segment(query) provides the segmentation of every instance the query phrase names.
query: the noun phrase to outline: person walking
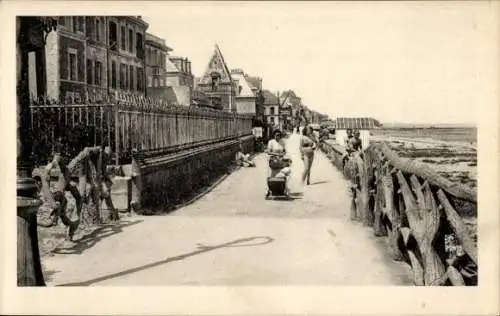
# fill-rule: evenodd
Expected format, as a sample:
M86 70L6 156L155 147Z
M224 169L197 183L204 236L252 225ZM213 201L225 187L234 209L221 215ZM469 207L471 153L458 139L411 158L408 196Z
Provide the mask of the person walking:
M314 158L314 152L316 148L316 144L315 140L311 126L305 126L302 131L302 135L300 141L300 145L299 149L301 154L301 158L304 163L304 170L302 176L302 184L307 183L305 184L310 185L310 179L311 169Z

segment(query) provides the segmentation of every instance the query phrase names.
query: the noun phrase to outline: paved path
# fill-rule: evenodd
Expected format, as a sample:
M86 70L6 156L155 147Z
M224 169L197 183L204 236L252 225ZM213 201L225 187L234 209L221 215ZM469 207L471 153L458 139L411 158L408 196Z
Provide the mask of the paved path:
M299 181L302 163L298 154L298 135L294 134L286 141L293 160L292 192L303 192L302 196L292 201L276 201L264 199L265 192L266 162L264 154L255 158L258 167L240 169L232 174L207 195L191 205L165 216L134 217L123 220L121 226L103 228L96 238L81 242L72 248L60 250L61 254L43 258L49 286L66 284L106 286L129 285L380 285L409 285L406 266L389 260L383 239L374 238L371 230L348 219L350 202L346 182L321 152L316 154L312 175L312 185L301 188Z

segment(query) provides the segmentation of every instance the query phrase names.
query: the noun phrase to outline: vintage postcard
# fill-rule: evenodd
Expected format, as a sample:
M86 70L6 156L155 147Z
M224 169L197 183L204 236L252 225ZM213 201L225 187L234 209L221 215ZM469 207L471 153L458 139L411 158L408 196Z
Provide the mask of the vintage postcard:
M500 1L259 2L92 2L8 1L2 4L2 130L5 151L2 155L3 253L2 313L69 314L451 314L493 315L498 313L498 167L500 56Z

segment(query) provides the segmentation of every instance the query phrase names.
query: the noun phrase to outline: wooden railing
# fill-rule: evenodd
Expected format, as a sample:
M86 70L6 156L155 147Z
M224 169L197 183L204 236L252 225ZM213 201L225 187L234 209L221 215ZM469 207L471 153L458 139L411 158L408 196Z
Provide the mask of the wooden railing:
M465 185L454 183L439 175L426 165L411 159L399 157L386 143L373 143L362 153L346 159L344 147L328 142L323 143L322 149L350 182L352 195L351 219L361 221L364 225L373 227L375 236L385 236L394 260L403 261L411 265L414 285L477 285L477 247L476 242L469 232L462 218L462 214L469 216L477 215L477 196L475 191Z
M207 143L218 142L251 134L252 117L247 115L240 115L206 108L192 107L178 107L168 106L162 102L148 98L116 94L104 100L75 104L63 104L42 100L31 105L32 134L34 142L33 159L38 162L45 161L58 137L72 133L76 136L69 142L78 143L78 148L71 155L76 155L80 147L110 144L120 163L130 163L133 151L139 151L145 154L155 154L194 147Z

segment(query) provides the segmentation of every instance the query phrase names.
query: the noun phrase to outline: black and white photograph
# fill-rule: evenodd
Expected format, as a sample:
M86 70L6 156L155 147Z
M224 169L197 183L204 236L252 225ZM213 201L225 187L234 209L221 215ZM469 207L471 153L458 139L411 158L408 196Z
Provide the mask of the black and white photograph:
M479 268L480 244L498 256L498 206L494 176L498 173L498 95L499 76L498 5L495 1L255 2L145 2L89 2L81 11L76 4L59 14L46 3L47 10L15 11L10 3L10 34L15 82L7 71L2 92L12 95L10 122L15 128L4 137L11 138L12 160L16 152L17 216L4 217L14 234L6 243L17 258L17 289L102 288L101 300L106 301L107 289L153 287L188 288L307 287L357 288L376 287L397 292L423 286L437 293L457 287L477 289L491 280L492 268ZM480 313L493 313L497 305L476 295L469 302ZM271 310L283 314L292 311L276 303ZM479 129L489 135L490 146L480 138ZM302 309L299 313L313 313L315 309ZM56 8L64 9L62 2L54 2Z

